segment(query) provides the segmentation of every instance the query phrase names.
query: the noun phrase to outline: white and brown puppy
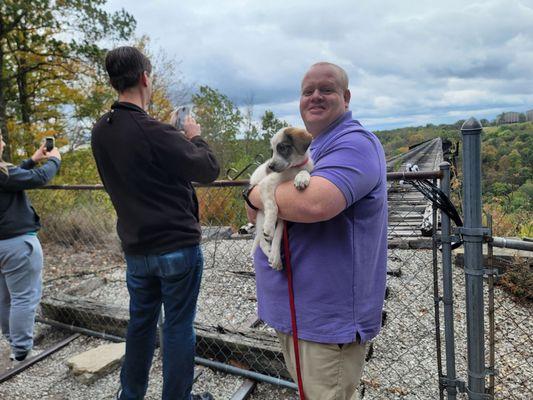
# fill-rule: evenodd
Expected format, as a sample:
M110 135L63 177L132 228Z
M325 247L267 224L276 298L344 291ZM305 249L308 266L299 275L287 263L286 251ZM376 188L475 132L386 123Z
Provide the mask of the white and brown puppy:
M252 251L252 255L259 245L267 257L270 265L279 271L282 267L280 248L283 231L283 223L278 217L278 209L275 199L275 190L279 184L293 179L295 187L299 190L304 190L310 183L310 172L314 166L310 157L309 148L312 137L304 128L286 127L278 131L271 139L272 157L257 168L250 178L250 185L259 185L260 194L263 205L263 211L259 211L256 220L256 232Z

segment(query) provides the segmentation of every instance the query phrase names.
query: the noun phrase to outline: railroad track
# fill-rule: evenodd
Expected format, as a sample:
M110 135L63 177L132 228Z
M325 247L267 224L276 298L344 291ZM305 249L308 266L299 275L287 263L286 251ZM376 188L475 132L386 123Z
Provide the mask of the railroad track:
M432 228L424 219L430 216L431 204L423 195L411 186L400 181L389 181L388 186L389 216L388 238L394 242L394 239L405 240L416 240L422 238L423 234L422 230L427 230ZM432 140L418 144L405 153L387 160L387 168L389 172L406 171L409 165L413 166L416 165L419 171L433 171L438 170L439 164L443 161L442 142L441 138L437 138Z
M21 363L0 372L0 396L1 400L37 399L44 393L54 399L62 399L72 398L86 400L114 400L119 386L119 368L112 372L108 372L89 385L77 382L68 372L65 376L64 365L67 359L78 353L95 347L102 344L101 338L95 338L78 333L70 334L68 330L47 326L45 333L61 339L48 342L44 345L39 345L36 349L37 354ZM236 375L231 369L240 370L232 365L224 365L228 370L214 368L210 365L211 361L201 359L196 363L194 377L194 392L212 391L217 400L246 400L298 399L295 389L283 388L254 379L254 372L240 369L241 375ZM151 373L149 398L159 398L161 389L161 380L152 378L158 373ZM161 373L162 361L157 351L153 361L153 368ZM30 393L26 391L20 392L20 382L24 382L23 386L27 388L34 387ZM248 371L251 376L241 376ZM109 374L113 375L110 379L105 377ZM7 389L4 385L13 386ZM213 385L218 388L213 390ZM30 380L32 385L27 384Z

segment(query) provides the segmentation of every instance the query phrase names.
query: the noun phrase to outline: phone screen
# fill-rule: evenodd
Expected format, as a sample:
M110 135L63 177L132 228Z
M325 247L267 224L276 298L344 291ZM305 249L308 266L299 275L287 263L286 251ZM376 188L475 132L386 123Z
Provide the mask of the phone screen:
M50 137L47 137L45 143L46 151L51 151L54 147L54 138Z
M183 105L176 108L176 109L173 114L174 114L173 118L172 118L175 122L175 127L179 130L183 131L184 129L185 118L191 115L192 107L191 105Z

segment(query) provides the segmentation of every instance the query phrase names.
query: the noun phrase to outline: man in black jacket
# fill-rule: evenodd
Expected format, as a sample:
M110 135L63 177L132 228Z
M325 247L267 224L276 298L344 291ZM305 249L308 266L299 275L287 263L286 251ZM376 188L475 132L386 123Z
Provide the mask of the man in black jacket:
M119 94L119 99L95 125L92 132L92 148L100 176L117 213L117 230L125 255L127 266L126 280L130 297L130 320L127 333L125 358L121 372L120 400L144 399L148 383L148 376L155 346L157 321L162 303L165 311L165 322L163 328L163 388L162 399L211 399L211 394L191 395L194 369L194 353L195 339L193 325L203 266L203 256L199 245L201 237L198 213L198 202L191 181L210 183L219 175L219 166L211 149L201 137L201 127L189 116L184 122L184 134L172 126L155 120L146 113L152 92L150 60L134 47L120 47L109 52L106 57L106 68L112 85Z

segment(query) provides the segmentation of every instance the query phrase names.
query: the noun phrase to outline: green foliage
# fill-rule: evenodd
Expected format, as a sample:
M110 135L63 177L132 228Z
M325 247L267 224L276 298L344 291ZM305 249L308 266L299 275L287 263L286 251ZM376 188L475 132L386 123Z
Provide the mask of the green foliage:
M126 40L135 29L135 21L132 16L123 10L116 13L110 13L104 10L105 0L62 0L58 1L46 0L20 1L16 0L3 0L0 4L0 124L6 144L6 158L11 159L22 151L28 157L43 136L52 135L58 138L66 134L68 117L64 111L64 105L74 103L80 91L90 87L92 67L101 63L105 50L97 44L101 39Z
M236 144L237 136L244 118L236 106L227 96L208 86L201 86L198 93L192 96L197 122L202 126L202 136L209 142L218 158L223 173L230 167L231 161L235 159Z
M62 163L60 171L58 175L54 180L53 184L84 185L82 184L90 185L101 184L95 161L90 148L87 148L69 152L62 156Z
M485 201L500 204L506 213L515 213L523 211L533 214L533 122L504 125L485 133L483 140L483 150L488 155L484 155L483 174L484 179L483 186ZM522 221L526 223L531 223L531 215L529 221Z
M192 96L192 101L195 107L195 113L197 120L202 126L202 135L209 141L219 142L222 141L231 141L235 140L239 131L243 118L240 111L228 97L217 90L206 86L200 86L198 93Z
M273 135L282 128L288 126L288 123L275 117L274 113L270 110L266 110L264 115L262 116L261 121L263 133L263 138L269 142Z

